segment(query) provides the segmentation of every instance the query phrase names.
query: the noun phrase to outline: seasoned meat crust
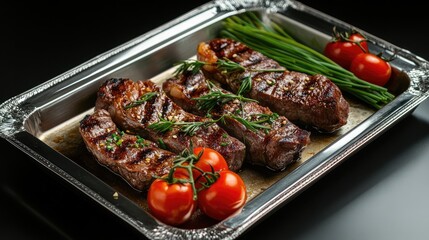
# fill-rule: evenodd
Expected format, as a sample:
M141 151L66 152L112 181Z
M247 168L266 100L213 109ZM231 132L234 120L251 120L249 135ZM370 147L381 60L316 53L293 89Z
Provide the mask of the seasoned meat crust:
M310 127L314 128L322 132L332 132L337 130L342 126L346 124L349 112L349 104L344 98L339 88L330 80L326 77L320 74L310 75L298 72L286 70L275 61L258 52L251 49L244 44L230 39L214 39L207 42L203 42L198 45L197 52L197 59L203 61L210 63L215 63L220 59L228 59L234 62L238 63L246 68L245 72L226 73L220 70L214 65L207 65L202 69L207 78L215 80L226 86L233 92L237 92L242 82L243 78L250 76L252 80L252 87L247 96L252 98L258 100L260 104L268 107L273 111L286 117L293 122L301 126ZM256 69L284 69L284 71L278 72L263 72L253 71Z
M79 131L88 150L100 164L107 167L122 177L133 187L138 190L145 190L149 187L155 176L161 176L168 173L172 166L175 155L174 153L158 148L156 144L138 136L125 133L118 129L107 111L103 109L99 109L90 115L86 115L80 122Z
M175 127L170 130L163 133L149 127L151 124L158 123L161 119L177 122L206 122L211 120L211 119L191 114L185 111L171 100L161 89L150 80L144 81L135 81L128 79L109 79L103 83L98 92L95 109L106 109L110 114L114 122L122 129L138 134L143 137L155 142L162 142L171 151L177 154L190 147L191 143L195 147L199 146L212 148L222 154L227 161L231 170L236 171L240 169L243 163L245 155L245 145L237 139L228 135L226 131L219 127L216 123L199 128L192 136L182 131L179 127ZM155 94L151 98L141 101L149 93ZM225 140L231 144L224 145Z
M300 158L302 150L310 143L310 132L301 129L292 123L285 116L278 116L274 121L264 124L271 129L260 129L253 131L249 129L241 122L231 117L224 117L225 121L219 121L219 124L231 135L239 139L246 144L246 162L252 165L257 165L264 166L272 170L277 171L284 170L287 166ZM170 98L187 111L203 116L207 114L206 110L201 110L196 99L206 95L214 91L220 91L227 94L232 93L209 84L202 73L192 74L190 71L185 73L169 79L163 83L163 90ZM247 101L241 102L237 100L231 100L212 109L209 113L214 119L218 119L224 116L233 115L242 117L246 119L251 119L262 115L269 116L274 114L269 108L261 106L256 102Z

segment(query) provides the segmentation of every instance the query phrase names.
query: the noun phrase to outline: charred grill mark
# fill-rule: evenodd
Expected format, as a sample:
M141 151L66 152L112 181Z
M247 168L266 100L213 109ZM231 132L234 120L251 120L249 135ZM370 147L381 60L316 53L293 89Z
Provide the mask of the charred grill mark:
M112 95L116 95L122 93L125 87L125 86L121 83L127 79L118 78L114 78L109 81L109 82L111 89Z
M191 141L197 146L201 146L215 148L223 155L234 171L238 170L241 166L244 160L245 150L245 145L236 139L228 135L229 140L235 144L237 148L217 147L220 145L213 138L218 134L227 133L222 129L217 127L216 123L206 128L200 128L193 134L187 134L191 131L185 132L181 129L182 125L170 127L168 126L165 132L160 132L148 126L164 121L169 125L168 121L177 122L190 122L188 123L209 121L210 119L197 116L186 112L172 101L165 94L156 84L149 80L135 82L129 79L122 79L116 83L111 83L117 80L109 80L98 90L106 93L110 97L101 97L97 98L96 109L106 109L112 114L112 118L120 128L137 133L142 136L152 141L157 141L160 139L164 142L166 147L177 154L188 148ZM124 102L129 103L137 100L145 94L141 92L151 92L157 92L156 97L153 97L153 101L145 102L135 107L129 108L125 108ZM118 86L114 91L111 86L112 84Z
M230 39L214 39L206 43L200 43L198 48L197 59L213 59L225 57L247 68L244 73L238 74L224 73L215 67L209 68L203 68L204 73L207 77L212 78L223 84L226 84L233 92L237 92L241 83L239 80L244 76L251 75L254 83L258 78L262 80L257 83L252 85L252 89L248 95L252 98L257 100L263 105L282 115L286 116L292 121L305 127L311 127L321 132L332 132L338 129L347 123L349 108L348 102L344 98L339 88L325 76L319 74L311 75L298 72L288 71L275 61L249 48L245 45ZM283 74L273 73L256 74L251 70L258 69L265 69L267 68L284 70ZM204 48L204 52L199 51Z
M87 148L94 156L99 163L108 167L114 172L119 174L133 187L138 190L144 190L149 186L154 176L159 176L168 173L173 164L175 154L156 147L154 143L138 137L139 136L131 135L122 132L116 127L107 111L103 109L98 109L92 114L84 117L80 122L79 131Z
M156 100L151 100L153 101L147 102L145 103L143 111L144 111L144 114L139 114L141 115L141 119L140 122L143 126L147 126L150 121L152 116L154 113L154 109L153 107L154 103L152 103Z
M112 133L110 132L105 132L107 133L103 134L91 139L94 143L98 143L98 145L102 146L107 150L105 151L109 151L108 149L111 144L112 146L112 144L107 142L106 139L111 138Z
M151 148L147 147L138 152L132 160L127 162L128 165L137 165L141 162L144 161L148 162L152 160L153 156L152 155L150 159L149 157L155 150Z
M229 114L241 117L247 120L252 121L260 120L260 114L272 115L273 113L266 107L261 106L254 102L241 102L237 99L220 105L212 109L209 113L216 119L225 115L225 124L224 122L219 124L230 134L241 140L246 146L246 159L250 165L263 165L275 171L283 170L289 164L300 158L300 153L310 142L310 133L301 129L289 122L286 118L281 116L274 120L260 124L270 126L271 130L259 129L255 131L250 130L243 124L232 117L226 116ZM207 112L201 112L193 102L191 97L184 99L180 97L176 98L175 96L184 96L201 97L209 93L207 84L201 72L196 75L178 76L175 78L171 78L164 82L163 88L168 95L176 102L196 114L205 115ZM213 139L209 139L209 141L219 141L219 144L226 145L226 147L234 148L234 145L226 141L220 141L215 139L223 136L216 135L212 135ZM231 93L223 89L213 86L214 90L223 92L227 94ZM171 89L175 89L175 94L171 94ZM178 90L183 91L182 95L177 93ZM192 86L187 85L192 82ZM195 89L201 89L196 92ZM187 80L182 79L187 78Z
M112 156L114 160L119 161L125 158L128 153L128 146L127 146L123 144L118 144L114 142L111 143L111 144L114 150L111 151L111 156Z
M171 113L172 107L172 103L169 99L165 98L163 98L163 101L161 107L161 115L164 119L164 117L169 115Z
M218 51L221 58L222 57L230 58L233 57L235 53L236 54L244 52L245 52L249 49L245 46L241 44L231 45L230 45L226 42L225 42L221 39L216 39L211 42L210 43L210 47L216 51Z
M109 128L97 128L97 127L102 125L102 123L99 119L95 118L92 118L91 115L86 115L80 122L80 127L83 131L88 132L98 131L97 132L97 134L92 135L96 135L89 139L92 143L96 143L103 142L103 144L108 137L112 135L112 130L114 131L115 129L110 130Z
M166 159L171 158L171 156L166 154L161 154L156 160L156 162L161 163L163 163Z
M266 73L261 73L259 76L261 77L254 77L253 80L258 82L257 89L259 91L267 93L271 90L273 85L271 81L266 80Z
M80 126L82 127L86 127L85 122L86 124L89 120L91 115L89 114L88 114L84 116L83 119L79 121Z

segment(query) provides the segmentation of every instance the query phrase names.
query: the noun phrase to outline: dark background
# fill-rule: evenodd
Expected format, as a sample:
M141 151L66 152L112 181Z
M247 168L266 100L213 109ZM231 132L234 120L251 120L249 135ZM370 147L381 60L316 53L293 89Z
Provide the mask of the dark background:
M241 238L304 239L429 239L429 234L426 228L429 224L428 162L429 104L426 100L413 114L402 121L283 207L245 234ZM7 19L3 38L6 42L3 48L6 58L4 84L0 89L0 102L42 83L92 58L183 14L207 1L189 0L185 1L155 1L150 4L146 1L133 2L129 1L106 2L92 7L86 3L60 1L48 4L37 2L21 4L6 9L13 16ZM66 183L38 166L28 157L2 139L0 145L3 154L0 175L0 239L142 239L141 235L107 211L68 187ZM429 60L427 16L418 0L404 1L401 6L385 1L364 1L301 1L310 6L362 29Z

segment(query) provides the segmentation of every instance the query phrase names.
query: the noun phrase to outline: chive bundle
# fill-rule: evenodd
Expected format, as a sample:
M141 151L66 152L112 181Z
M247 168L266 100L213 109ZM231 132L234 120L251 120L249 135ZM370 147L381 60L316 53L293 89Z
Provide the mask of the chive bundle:
M382 87L357 78L354 74L338 65L327 57L311 48L294 40L287 32L278 25L273 22L268 25L263 22L253 13L248 12L244 14L227 18L224 22L224 27L220 34L223 37L227 37L243 43L255 50L260 52L266 56L271 58L287 69L289 70L301 72L312 75L317 74L321 74L326 76L342 90L360 99L376 109L380 109L384 105L393 100L394 95L388 92L387 88Z

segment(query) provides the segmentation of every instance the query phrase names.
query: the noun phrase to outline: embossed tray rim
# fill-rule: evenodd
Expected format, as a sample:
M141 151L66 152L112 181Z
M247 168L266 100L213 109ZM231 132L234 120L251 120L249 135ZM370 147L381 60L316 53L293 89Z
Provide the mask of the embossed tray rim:
M393 52L397 52L399 59L395 67L406 73L410 80L410 86L390 103L376 112L367 119L297 168L282 179L248 202L240 214L207 228L195 229L181 229L165 225L154 219L138 206L123 196L116 200L111 197L115 191L110 186L96 178L91 174L59 153L50 148L38 138L45 131L55 126L54 122L42 118L49 113L55 114L55 106L70 99L76 91L82 91L83 99L72 101L73 106L89 101L91 89L90 85L94 86L94 79L99 79L124 69L135 61L139 61L152 53L183 39L188 35L197 34L217 22L229 16L251 10L265 11L275 16L283 13L290 9L342 27L353 27L348 24L302 4L297 1L237 1L214 1L203 5L159 27L96 57L66 72L6 101L0 105L0 136L33 158L43 166L67 181L79 191L88 196L134 227L147 237L153 239L164 239L169 237L177 239L234 239L272 212L288 202L292 198L333 169L355 152L373 140L410 113L423 101L428 97L429 79L429 65L427 61L406 50L391 44L368 33L365 34L377 43L377 47ZM65 116L54 115L56 121L66 120ZM78 112L85 112L85 107L74 109ZM156 69L148 75L156 73Z

